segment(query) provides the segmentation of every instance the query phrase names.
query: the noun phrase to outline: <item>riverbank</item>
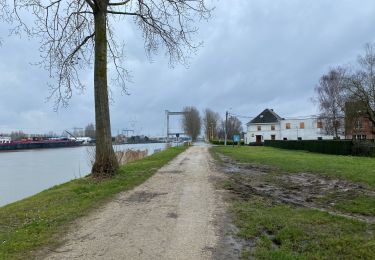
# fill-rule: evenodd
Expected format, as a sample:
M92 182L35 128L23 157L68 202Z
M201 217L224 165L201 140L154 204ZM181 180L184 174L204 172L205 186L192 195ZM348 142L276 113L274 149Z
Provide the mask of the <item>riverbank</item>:
M0 152L0 163L1 167L0 174L0 207L13 202L29 197L53 186L65 183L74 179L84 177L91 169L93 156L95 147L81 146L82 147L49 149L29 150L6 152ZM114 145L114 151L135 150L147 150L149 155L162 150L166 149L166 144L159 143L156 144Z
M186 149L185 147L173 147L140 160L128 164L122 167L119 172L114 178L98 182L89 177L74 180L64 184L53 187L28 198L5 206L0 208L0 259L29 259L40 253L44 250L50 250L58 246L62 242L58 239L67 232L69 226L77 219L88 214L90 212L111 199L115 195L122 191L129 190L142 183L150 177L160 168Z
M238 227L237 236L243 240L243 258L249 259L372 259L375 252L375 171L375 161L370 158L328 155L297 151L291 151L265 147L228 147L218 146L212 148L212 154L219 163L217 167L219 172L223 172L222 187L229 191L229 202L234 224Z

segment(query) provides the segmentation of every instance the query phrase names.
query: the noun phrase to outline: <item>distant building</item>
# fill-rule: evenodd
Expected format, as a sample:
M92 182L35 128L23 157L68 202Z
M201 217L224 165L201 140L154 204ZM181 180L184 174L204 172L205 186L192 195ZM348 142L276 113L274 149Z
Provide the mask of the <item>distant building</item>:
M374 130L374 126L367 115L363 112L366 109L361 106L359 102L347 102L346 105L345 130L345 135L346 139L363 140L375 140Z
M272 110L274 109L266 109L247 124L247 132L245 136L245 141L247 144L252 143L260 143L266 140L306 140L329 139L333 139L334 135L327 135L323 127L323 122L319 118L314 116L299 118L292 118L286 119L281 117ZM345 136L340 135L340 139Z
M373 128L374 128L372 123L369 119L368 117L362 116L357 118L356 119L353 125L349 125L347 126L346 135L346 139L363 140L373 140L375 136L374 137Z

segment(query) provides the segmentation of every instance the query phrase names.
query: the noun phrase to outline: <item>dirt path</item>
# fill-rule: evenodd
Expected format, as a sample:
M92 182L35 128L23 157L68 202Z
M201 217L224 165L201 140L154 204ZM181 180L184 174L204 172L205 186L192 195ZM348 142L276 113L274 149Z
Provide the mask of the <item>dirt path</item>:
M195 146L190 148L161 169L145 183L131 191L120 194L116 199L78 223L75 231L69 234L64 245L48 255L46 259L195 259L209 259L213 257L215 247L219 240L219 234L215 216L222 210L222 203L219 196L210 180L211 173L209 165L210 156L207 147L201 146Z

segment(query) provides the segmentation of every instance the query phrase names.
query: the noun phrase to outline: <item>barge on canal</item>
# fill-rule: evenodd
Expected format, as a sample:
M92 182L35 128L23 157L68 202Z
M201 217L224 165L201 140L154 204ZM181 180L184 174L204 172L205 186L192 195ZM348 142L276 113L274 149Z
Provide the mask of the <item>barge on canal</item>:
M50 138L48 139L36 137L18 140L14 141L4 137L0 139L0 151L22 150L27 149L40 149L55 148L74 147L82 145L83 141L78 140L74 140L67 138Z

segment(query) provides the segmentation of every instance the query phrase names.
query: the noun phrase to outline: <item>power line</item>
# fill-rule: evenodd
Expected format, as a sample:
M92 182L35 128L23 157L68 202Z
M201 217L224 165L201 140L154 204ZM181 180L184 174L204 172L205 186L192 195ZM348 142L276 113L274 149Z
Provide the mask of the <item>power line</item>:
M252 119L256 117L254 116L248 116L236 114L228 112L228 113L230 116L234 116L239 118L243 118Z

